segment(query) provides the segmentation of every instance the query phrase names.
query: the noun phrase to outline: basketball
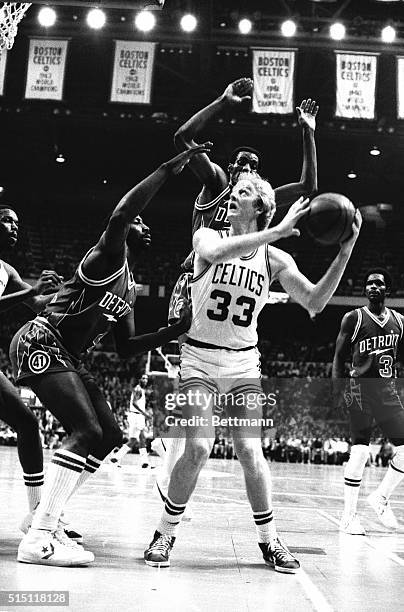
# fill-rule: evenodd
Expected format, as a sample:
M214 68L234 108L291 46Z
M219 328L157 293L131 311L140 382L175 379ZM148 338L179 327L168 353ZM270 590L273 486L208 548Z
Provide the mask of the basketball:
M352 233L352 224L355 214L355 208L351 201L345 196L337 193L324 193L315 197L311 202L310 209L306 219L306 228L310 236L318 243L324 245L335 245L340 243L347 239Z

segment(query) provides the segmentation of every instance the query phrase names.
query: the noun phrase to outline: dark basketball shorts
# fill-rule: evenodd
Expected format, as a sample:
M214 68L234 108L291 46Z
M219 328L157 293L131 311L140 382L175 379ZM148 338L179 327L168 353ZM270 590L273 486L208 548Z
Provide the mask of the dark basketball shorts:
M10 344L10 357L14 377L17 384L27 382L30 378L44 374L50 373L72 371L76 372L84 379L93 380L93 378L82 365L78 358L69 353L62 343L60 335L43 319L37 318L24 325L15 335Z
M384 435L392 441L402 440L404 444L404 408L396 387L396 379L380 379L352 378L349 382L349 386L345 394L345 401L349 412L351 431L354 443L368 444L371 436L374 422L380 427Z
M179 277L173 290L171 294L169 305L168 314L168 321L169 325L176 323L179 319L179 314L184 302L184 299L191 300L190 287L190 280L192 279L193 273L185 272Z

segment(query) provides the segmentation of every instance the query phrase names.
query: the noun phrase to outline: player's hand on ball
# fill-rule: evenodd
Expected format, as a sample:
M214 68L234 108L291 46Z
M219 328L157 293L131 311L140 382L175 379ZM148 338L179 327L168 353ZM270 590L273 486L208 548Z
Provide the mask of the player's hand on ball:
M314 131L316 126L316 116L318 112L319 108L315 100L309 99L302 101L299 107L296 107L298 118L299 125L308 127Z
M198 145L192 147L182 152L166 163L165 165L168 170L175 175L179 174L183 171L184 167L188 164L195 155L204 153L208 155L211 151L213 144L212 142L205 142L205 143Z
M63 277L59 276L55 271L49 270L43 270L38 280L34 285L34 290L37 295L46 295L51 293L55 293L59 289L60 285L63 281Z
M180 311L179 315L179 319L177 325L179 329L180 334L186 333L189 329L191 325L192 319L192 306L190 301L184 298L183 300L183 304Z
M300 220L304 215L306 215L310 208L310 204L309 199L302 196L290 207L284 219L280 222L276 228L281 235L282 239L291 236L300 236L300 231L295 226Z
M241 78L233 82L228 85L223 94L223 97L226 102L230 104L239 104L246 100L250 100L253 87L253 83L252 79L248 78Z
M352 225L352 233L345 241L341 243L341 251L347 251L350 253L354 246L359 235L362 224L362 216L359 210L357 208Z

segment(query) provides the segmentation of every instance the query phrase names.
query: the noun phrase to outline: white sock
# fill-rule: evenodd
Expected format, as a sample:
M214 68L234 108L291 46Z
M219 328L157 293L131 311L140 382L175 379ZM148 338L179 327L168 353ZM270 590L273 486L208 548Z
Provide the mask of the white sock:
M176 537L179 525L186 507L185 503L180 505L172 502L170 498L166 498L165 506L158 525L157 529L160 533L175 537Z
M114 458L118 460L120 462L126 454L132 450L131 447L126 444L124 444L119 450L119 451L114 454Z
M32 524L33 529L55 530L65 505L75 486L86 464L86 459L81 456L64 449L60 449L55 452L48 467L46 481L40 503L35 513Z
M185 436L180 437L172 437L161 439L166 448L166 451L163 460L163 464L161 469L164 476L171 476L172 471L178 460L182 456L184 452L185 446Z
M258 512L253 512L253 516L256 527L257 538L259 543L268 543L272 544L276 541L277 537L276 529L273 518L273 513L272 508L264 511Z
M102 461L91 455L89 455L86 460L85 468L80 475L78 480L72 492L69 497L69 499L74 495L79 488L84 484L91 475L95 473L102 464Z
M147 449L143 447L144 448L139 448L139 452L140 456L141 459L143 464L148 463L148 456Z
M345 467L344 474L344 516L352 516L356 513L360 487L363 474L366 463L369 457L369 447L366 445L356 444L351 447L350 457Z
M157 438L152 441L151 446L152 451L156 453L163 461L166 453L165 440L164 442L162 438Z
M404 477L404 446L402 445L396 447L395 453L391 461L386 474L376 491L380 495L388 499L389 499L396 487L400 484Z
M44 484L44 473L43 471L39 473L28 474L24 472L23 476L26 487L27 494L29 507L29 512L33 512L40 502L43 484Z

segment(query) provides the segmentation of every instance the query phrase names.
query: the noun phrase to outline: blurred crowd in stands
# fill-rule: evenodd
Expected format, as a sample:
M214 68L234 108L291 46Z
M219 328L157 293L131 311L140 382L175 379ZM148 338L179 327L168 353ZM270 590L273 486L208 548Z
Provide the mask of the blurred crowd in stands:
M260 345L264 372L263 387L266 393L275 392L277 396L276 404L265 406L264 417L272 419L273 427L262 432L262 448L267 460L294 463L318 463L334 465L341 465L347 460L350 446L347 420L343 413L334 408L330 382L331 364L327 362L284 361L289 355L277 352L275 361L266 358L275 349L265 342ZM145 368L146 355L129 361L121 361L115 353L93 352L86 359L86 365L95 376L123 431L127 433L127 413L131 391ZM164 408L165 394L173 392L173 381L165 376L155 376L150 379L146 394L147 408L150 418L145 432L149 447L153 438L164 432L166 412ZM29 402L34 408L39 421L44 448L55 449L61 444L64 432L59 423L49 412L35 406L33 395ZM228 428L221 427L216 429L216 437L211 456L220 459L236 459L234 445ZM393 451L392 445L381 437L377 429L371 445L371 461L376 465L386 465ZM14 432L0 421L0 445L11 444L15 445L16 439ZM0 348L0 368L11 379L11 369L6 352ZM297 355L295 346L290 347L293 355ZM302 347L302 354L307 354L308 347ZM310 348L312 357L315 351Z

